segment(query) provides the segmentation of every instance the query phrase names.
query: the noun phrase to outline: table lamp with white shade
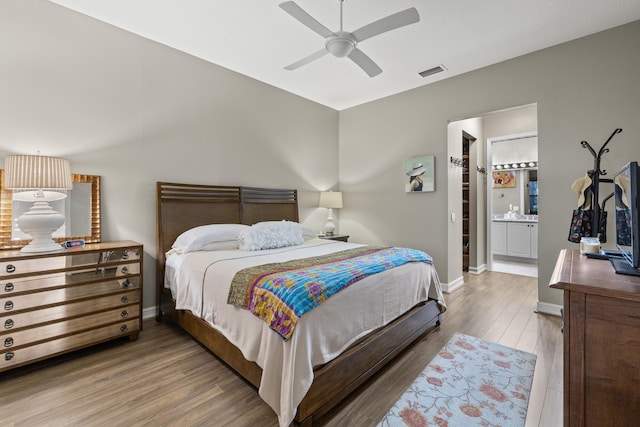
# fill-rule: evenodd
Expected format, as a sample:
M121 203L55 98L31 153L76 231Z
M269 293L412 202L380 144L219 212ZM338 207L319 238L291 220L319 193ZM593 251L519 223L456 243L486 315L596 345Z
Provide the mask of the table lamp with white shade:
M328 209L328 217L327 221L325 225L325 234L329 236L333 235L335 230L335 225L333 219L332 209L338 209L343 207L342 192L337 192L330 191L326 192L321 192L320 195L319 206L323 207Z
M48 202L62 199L66 197L66 190L72 189L72 181L69 162L67 159L35 155L12 155L5 158L5 188L14 191L14 199L33 202L33 206L19 217L17 223L20 230L31 236L32 240L29 244L21 249L22 252L45 252L59 250L63 247L54 241L51 235L63 225L65 220L64 216L51 208Z

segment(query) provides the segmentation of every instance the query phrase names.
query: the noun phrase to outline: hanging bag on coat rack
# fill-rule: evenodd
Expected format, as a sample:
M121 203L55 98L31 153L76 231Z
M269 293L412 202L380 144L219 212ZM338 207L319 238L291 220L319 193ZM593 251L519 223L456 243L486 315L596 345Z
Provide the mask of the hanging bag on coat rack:
M613 193L610 193L603 201L600 210L599 225L598 234L601 243L606 243L607 239L606 235L607 221L607 213L605 209L606 202L613 197Z
M592 217L593 211L589 209L578 208L573 210L573 212L568 240L575 243L580 243L581 238L585 236L591 236L592 228Z
M607 214L607 212L603 210L600 211L599 226L598 235L601 243L605 243L607 239L606 236Z

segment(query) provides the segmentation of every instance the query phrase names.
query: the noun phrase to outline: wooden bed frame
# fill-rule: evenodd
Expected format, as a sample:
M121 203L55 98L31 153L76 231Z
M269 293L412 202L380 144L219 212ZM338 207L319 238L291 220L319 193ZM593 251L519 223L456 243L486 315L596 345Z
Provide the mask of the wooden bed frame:
M197 185L157 182L157 321L167 315L186 331L249 382L258 388L261 380L262 370L258 365L245 359L239 350L222 335L205 322L187 310L176 310L169 290L164 288L164 274L165 254L179 235L186 230L201 225L217 223L238 223L250 225L261 221L282 220L298 221L298 203L296 190L269 189L252 187ZM300 404L294 421L296 425L311 426L313 422L333 408L365 381L382 368L403 350L428 331L433 330L441 324L441 313L437 304L433 299L417 306L388 325L373 332L357 342L337 358L315 370L313 383L309 391Z

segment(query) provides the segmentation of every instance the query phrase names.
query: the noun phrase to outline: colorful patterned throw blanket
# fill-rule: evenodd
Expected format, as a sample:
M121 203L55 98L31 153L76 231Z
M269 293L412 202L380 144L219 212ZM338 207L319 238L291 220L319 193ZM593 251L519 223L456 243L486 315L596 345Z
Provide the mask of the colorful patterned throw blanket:
M290 339L300 317L342 289L368 276L411 262L421 262L432 264L432 258L423 252L412 249L392 247L372 247L368 246L343 251L331 254L279 263L272 263L244 269L236 273L232 281L228 298L228 303L248 309L255 315L263 320L285 340Z

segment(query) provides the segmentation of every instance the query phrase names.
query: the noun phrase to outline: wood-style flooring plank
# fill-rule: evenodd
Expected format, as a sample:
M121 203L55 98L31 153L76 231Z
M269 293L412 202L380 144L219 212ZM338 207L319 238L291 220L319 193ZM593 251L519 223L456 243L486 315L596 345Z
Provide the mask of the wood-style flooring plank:
M275 414L260 398L256 390L185 333L169 323L158 323L153 320L145 320L144 329L137 341L124 340L107 343L0 374L0 426L20 427L25 426L195 426L227 425L238 426L278 426ZM448 307L442 326L421 339L403 353L386 369L369 380L349 399L314 425L331 427L344 426L374 426L456 331L535 353L538 357L526 427L562 425L562 336L559 330L562 321L557 317L535 313L537 301L537 280L523 276L486 272L479 275L465 275L465 286L445 297Z

